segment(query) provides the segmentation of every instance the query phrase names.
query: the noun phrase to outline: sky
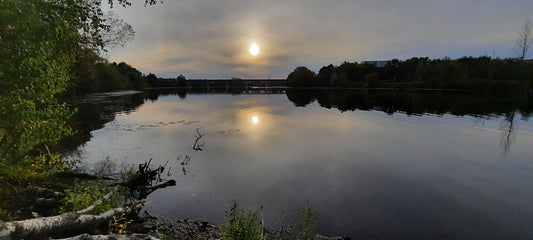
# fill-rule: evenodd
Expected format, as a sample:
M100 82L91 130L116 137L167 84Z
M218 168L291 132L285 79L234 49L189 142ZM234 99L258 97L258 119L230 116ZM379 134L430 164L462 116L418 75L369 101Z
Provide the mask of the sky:
M338 65L345 61L349 62L371 60L407 59L412 57L453 58L468 56L515 57L516 38L525 20L533 17L533 1L527 0L304 0L166 0L161 4L146 7L139 1L135 0L133 6L125 8L117 5L111 9L116 15L131 25L136 33L134 39L121 48L111 49L107 54L108 60L118 62L124 61L146 74L153 73L160 77L174 78L181 74L188 79L247 78L284 78L297 66L306 66L316 72L323 66L331 64ZM260 53L254 57L248 50L254 42L260 47Z

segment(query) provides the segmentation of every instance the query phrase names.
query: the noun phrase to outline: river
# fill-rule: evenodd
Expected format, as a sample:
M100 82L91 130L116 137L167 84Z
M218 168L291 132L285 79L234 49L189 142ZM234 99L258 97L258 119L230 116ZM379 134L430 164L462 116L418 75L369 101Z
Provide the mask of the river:
M262 209L265 224L273 228L295 221L299 211L308 202L317 215L317 232L326 235L347 235L355 239L525 239L533 237L533 123L530 119L533 112L533 97L519 95L491 96L462 92L418 91L382 91L274 90L257 89L243 92L210 92L158 91L93 94L76 100L73 104L79 108L75 123L80 132L77 138L64 144L69 153L66 159L78 162L80 168L111 173L151 160L153 165L166 164L169 178L177 180L177 186L156 191L147 200L145 210L152 214L174 219L201 219L220 224L233 199L246 209Z

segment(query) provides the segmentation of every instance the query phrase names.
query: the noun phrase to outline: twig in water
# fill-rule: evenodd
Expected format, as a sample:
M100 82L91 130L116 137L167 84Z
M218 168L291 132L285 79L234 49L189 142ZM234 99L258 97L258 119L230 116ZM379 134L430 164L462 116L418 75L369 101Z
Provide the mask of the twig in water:
M196 131L198 135L199 136L195 136L196 138L193 146L193 150L198 151L202 151L203 149L204 143L199 143L199 141L203 136L199 131L200 128L203 128L201 127L199 128L197 128Z

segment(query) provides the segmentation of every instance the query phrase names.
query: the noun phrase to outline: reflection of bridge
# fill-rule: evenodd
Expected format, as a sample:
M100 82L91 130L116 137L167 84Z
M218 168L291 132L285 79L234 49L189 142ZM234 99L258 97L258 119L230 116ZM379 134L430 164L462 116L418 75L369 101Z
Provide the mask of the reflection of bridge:
M208 90L213 89L224 89L229 92L234 88L241 89L245 91L260 88L266 89L277 88L286 88L286 79L231 79L229 80L187 80L185 83L188 90L192 90L194 88L199 88Z

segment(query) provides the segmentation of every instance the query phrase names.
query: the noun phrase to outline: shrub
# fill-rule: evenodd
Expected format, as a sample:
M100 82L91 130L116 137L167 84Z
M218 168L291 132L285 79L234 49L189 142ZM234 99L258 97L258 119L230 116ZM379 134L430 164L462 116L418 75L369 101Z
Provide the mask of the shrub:
M229 210L226 211L225 215L224 224L222 227L221 238L229 240L255 240L265 239L267 238L263 235L262 226L258 223L257 219L259 215L259 210L252 211L248 210L244 210L238 206L237 202L233 202Z

